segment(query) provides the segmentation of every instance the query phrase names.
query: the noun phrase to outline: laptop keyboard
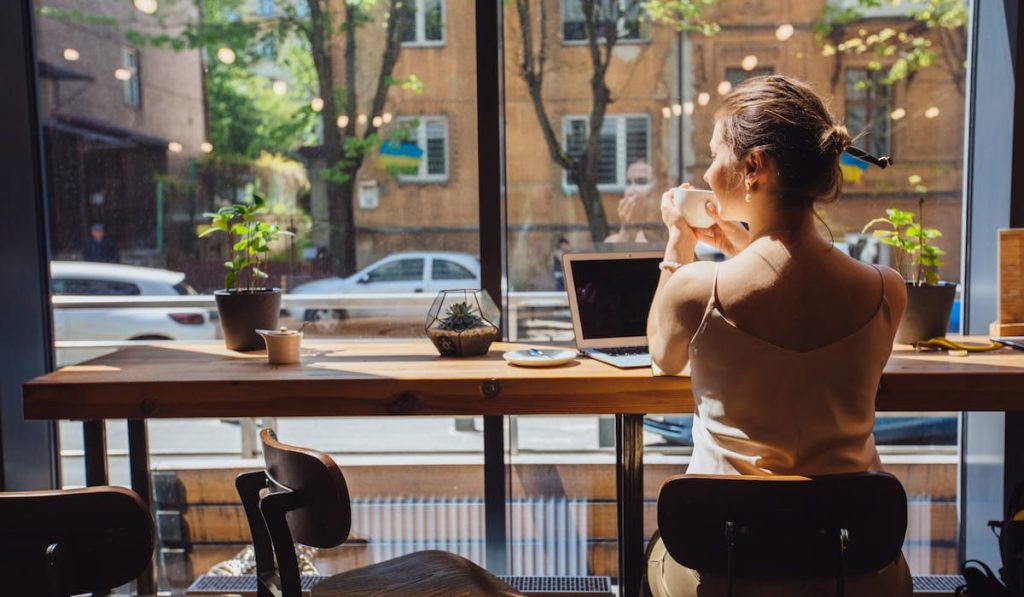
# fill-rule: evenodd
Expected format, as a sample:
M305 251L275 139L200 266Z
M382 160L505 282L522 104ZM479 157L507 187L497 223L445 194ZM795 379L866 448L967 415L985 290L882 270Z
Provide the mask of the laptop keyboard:
M595 349L598 351L613 356L647 355L650 352L648 346L632 346L630 347L621 347L605 348Z

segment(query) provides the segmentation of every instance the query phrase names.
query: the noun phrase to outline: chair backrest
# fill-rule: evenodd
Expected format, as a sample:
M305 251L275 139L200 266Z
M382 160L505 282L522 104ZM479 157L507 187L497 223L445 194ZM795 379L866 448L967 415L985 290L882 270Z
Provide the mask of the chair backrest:
M667 551L680 564L699 571L756 579L804 579L838 577L880 570L897 559L905 536L907 521L906 491L895 477L886 473L872 472L811 478L698 475L682 475L668 479L661 487L657 508L659 529Z
M304 545L321 548L332 548L342 544L348 537L351 526L351 505L347 484L339 467L329 455L318 451L284 444L278 441L274 432L265 428L261 433L267 475L271 492L290 491L295 493L297 500L294 508L287 513L286 518L293 540Z
M0 493L0 575L3 585L2 594L21 595L66 595L109 590L133 580L150 564L155 546L152 517L148 507L134 491L118 487L103 486L83 489Z

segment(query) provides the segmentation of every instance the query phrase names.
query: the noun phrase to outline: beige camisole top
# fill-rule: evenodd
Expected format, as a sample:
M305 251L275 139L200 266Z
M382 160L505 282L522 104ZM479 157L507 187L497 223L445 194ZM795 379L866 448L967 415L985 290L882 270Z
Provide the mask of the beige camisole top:
M687 473L766 475L816 475L881 470L872 432L875 416L875 397L883 368L891 353L891 316L882 280L882 294L875 314L852 334L810 351L793 351L755 337L730 322L721 311L717 298L717 266L711 294L703 319L691 341L689 353L695 408L693 427L693 454Z

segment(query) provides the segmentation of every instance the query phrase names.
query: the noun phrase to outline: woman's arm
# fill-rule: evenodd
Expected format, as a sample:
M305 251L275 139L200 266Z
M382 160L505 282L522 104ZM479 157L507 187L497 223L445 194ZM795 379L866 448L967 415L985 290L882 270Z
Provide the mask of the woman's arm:
M653 363L666 374L680 374L687 366L689 341L702 316L701 303L706 303L709 285L701 280L707 278L709 269L713 269L713 264L703 263L694 263L694 253L698 237L687 225L674 205L673 193L671 189L663 195L661 207L663 220L668 228L668 238L661 275L648 316L648 343ZM704 301L698 300L698 293L703 293Z

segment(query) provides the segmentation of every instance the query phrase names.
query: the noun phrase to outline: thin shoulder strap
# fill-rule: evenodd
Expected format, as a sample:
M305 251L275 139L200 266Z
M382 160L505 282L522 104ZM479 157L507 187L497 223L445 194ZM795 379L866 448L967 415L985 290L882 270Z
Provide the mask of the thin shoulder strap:
M870 264L876 271L879 275L881 284L881 293L878 306L877 308L880 310L886 301L885 280L884 274L880 268L874 264Z
M717 286L717 283L719 275L719 270L720 262L716 262L714 268L713 282L708 303L707 305L706 312L710 312L711 308L718 307Z

